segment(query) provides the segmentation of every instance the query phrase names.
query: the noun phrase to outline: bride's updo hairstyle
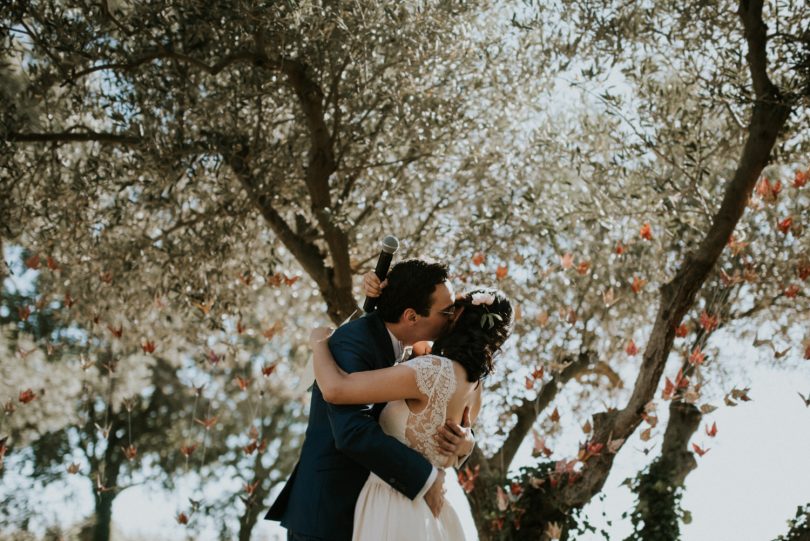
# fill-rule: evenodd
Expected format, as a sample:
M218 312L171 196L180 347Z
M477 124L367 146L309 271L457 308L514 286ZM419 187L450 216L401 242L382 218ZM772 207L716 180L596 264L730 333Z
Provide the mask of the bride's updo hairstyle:
M470 291L456 301L455 306L456 313L460 313L451 329L433 343L432 352L458 362L466 369L468 382L475 382L493 372L493 359L510 334L513 314L511 303L500 290L481 288Z

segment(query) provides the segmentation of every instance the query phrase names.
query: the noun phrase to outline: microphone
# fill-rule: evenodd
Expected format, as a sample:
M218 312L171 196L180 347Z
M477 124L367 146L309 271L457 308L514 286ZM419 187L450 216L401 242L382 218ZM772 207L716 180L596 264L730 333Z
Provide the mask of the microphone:
M381 282L385 279L389 270L393 255L397 251L400 243L396 237L389 235L384 238L382 242L382 248L374 271ZM375 309L378 299L366 297L363 307L364 312L369 313Z

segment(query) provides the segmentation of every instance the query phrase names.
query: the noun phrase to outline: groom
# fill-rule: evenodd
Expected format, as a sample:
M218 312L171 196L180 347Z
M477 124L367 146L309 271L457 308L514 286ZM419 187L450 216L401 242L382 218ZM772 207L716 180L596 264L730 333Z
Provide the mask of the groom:
M290 478L264 518L279 521L288 531L288 541L347 541L351 539L355 504L371 470L412 501L423 497L436 516L444 503L444 472L436 469L422 455L382 431L377 419L385 404L352 405L338 406L326 403L316 383L312 389L308 426L300 458ZM346 373L389 367L407 353L405 347L419 341L433 341L448 327L453 315L454 297L446 266L417 260L407 260L394 266L387 277L388 283L379 298L377 310L338 328L329 340L330 349L337 363ZM456 433L464 436L444 440L441 445L454 453L474 443L470 430Z

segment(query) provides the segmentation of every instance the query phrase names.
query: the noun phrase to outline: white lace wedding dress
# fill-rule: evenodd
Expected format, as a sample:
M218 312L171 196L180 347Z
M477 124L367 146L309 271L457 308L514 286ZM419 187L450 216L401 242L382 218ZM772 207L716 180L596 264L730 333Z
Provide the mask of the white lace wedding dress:
M461 523L453 507L446 501L438 518L434 517L423 497L411 500L393 488L372 472L362 490L355 507L353 541L461 541L465 539ZM384 432L419 452L439 470L454 464L454 458L441 455L433 437L446 418L447 405L456 388L456 379L451 359L427 354L401 363L415 370L418 387L428 398L427 406L418 413L411 412L404 400L389 402L382 411L379 421Z

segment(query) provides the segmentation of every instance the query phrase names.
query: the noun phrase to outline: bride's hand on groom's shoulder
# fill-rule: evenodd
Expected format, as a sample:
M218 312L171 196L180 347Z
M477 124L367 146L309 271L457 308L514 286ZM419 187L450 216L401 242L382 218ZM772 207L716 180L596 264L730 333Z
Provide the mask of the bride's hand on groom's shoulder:
M387 284L387 280L381 281L374 271L369 271L364 276L364 288L366 297L373 298L379 297L381 295L382 291Z
M309 341L310 345L313 346L325 342L331 335L334 331L334 329L330 327L320 326L322 327L316 327L312 329L310 334Z

